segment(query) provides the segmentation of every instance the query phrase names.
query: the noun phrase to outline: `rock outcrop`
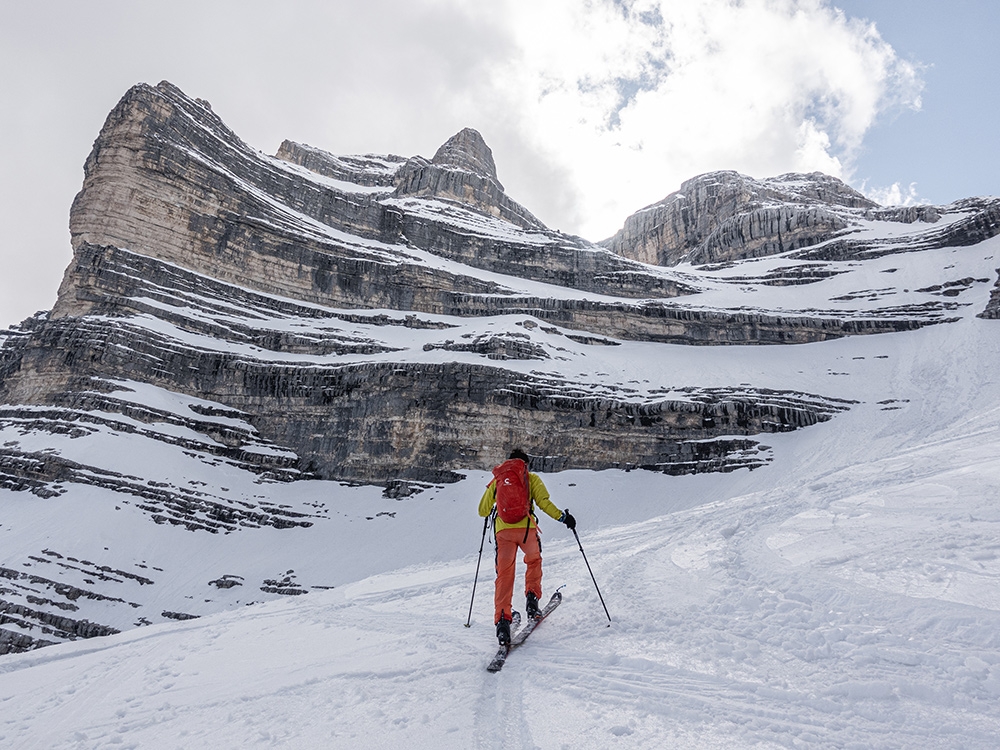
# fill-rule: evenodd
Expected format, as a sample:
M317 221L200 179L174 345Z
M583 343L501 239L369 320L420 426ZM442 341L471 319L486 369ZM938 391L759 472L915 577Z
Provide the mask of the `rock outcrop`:
M717 264L736 260L788 253L793 257L828 260L844 260L923 248L974 244L1000 232L1000 200L961 201L946 207L922 206L883 208L837 179L820 173L790 174L759 181L734 172L715 172L691 179L666 198L631 215L617 234L600 244L625 257L661 266ZM851 236L869 222L879 222L928 225L915 236L910 232L896 243ZM945 214L964 214L963 220L943 228L935 225Z
M821 242L846 229L849 224L836 208L875 209L877 205L835 178L818 173L807 175L788 174L771 180L760 181L732 172L724 171L699 176L684 183L678 191L630 216L617 234L602 244L619 254L648 263L669 266L684 262L700 264L780 253Z
M467 127L444 143L429 162L421 157L415 157L407 161L398 171L394 197L401 198L408 196L438 198L470 206L483 213L497 217L528 231L546 231L544 225L524 208L507 197L498 179L492 153L480 134Z
M997 269L998 278L994 285L989 302L984 310L978 316L985 319L1000 319L1000 269Z
M284 140L274 156L283 161L301 166L310 172L327 177L354 186L393 189L397 181L397 174L406 159L402 157L393 155L335 156L324 151L307 145Z

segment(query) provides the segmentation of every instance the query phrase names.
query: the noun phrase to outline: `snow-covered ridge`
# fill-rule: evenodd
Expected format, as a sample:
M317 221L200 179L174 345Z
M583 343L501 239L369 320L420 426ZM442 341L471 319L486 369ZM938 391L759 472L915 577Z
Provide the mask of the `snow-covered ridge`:
M406 159L391 155L382 156L371 154L352 156L335 156L320 149L286 140L280 146L275 156L277 166L288 169L302 169L309 173L311 179L326 178L334 188L350 191L390 192L395 187L396 175ZM351 187L340 187L347 184Z
M601 244L626 257L669 266L680 264L728 264L741 259L786 254L803 259L846 260L889 253L975 244L1000 233L1000 200L974 197L945 206L881 207L837 179L821 174L790 174L760 181L734 172L715 172L690 179L675 193L629 217L621 231ZM874 236L864 230L877 226Z

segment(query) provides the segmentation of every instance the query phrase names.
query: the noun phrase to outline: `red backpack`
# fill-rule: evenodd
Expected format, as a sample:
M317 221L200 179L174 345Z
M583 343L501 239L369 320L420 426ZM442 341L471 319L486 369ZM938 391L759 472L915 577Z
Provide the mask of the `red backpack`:
M528 469L526 463L520 459L509 459L493 469L494 480L496 485L496 504L498 517L505 523L512 524L522 521L530 513L530 498Z

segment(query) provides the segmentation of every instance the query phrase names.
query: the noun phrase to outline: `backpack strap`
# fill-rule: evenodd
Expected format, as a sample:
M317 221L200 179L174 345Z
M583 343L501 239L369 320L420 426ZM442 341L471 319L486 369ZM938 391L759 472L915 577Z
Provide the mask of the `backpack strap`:
M528 512L526 518L526 529L524 538L522 544L526 543L529 534L533 512L533 500L531 492L530 475L526 464L525 466L525 483L528 496Z

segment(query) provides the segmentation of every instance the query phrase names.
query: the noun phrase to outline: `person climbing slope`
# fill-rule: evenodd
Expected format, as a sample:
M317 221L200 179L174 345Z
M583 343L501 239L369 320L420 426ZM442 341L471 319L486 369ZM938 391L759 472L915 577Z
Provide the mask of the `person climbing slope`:
M552 518L564 524L571 530L575 528L576 522L572 515L559 509L551 502L549 493L538 475L529 471L529 457L521 449L514 449L507 460L493 469L494 479L490 482L479 503L479 516L486 518L496 509L496 516L494 520L496 577L494 598L496 634L501 645L509 644L517 550L521 548L526 566L525 579L526 615L531 618L540 616L539 602L542 594L542 561L537 518L533 510L536 505Z

